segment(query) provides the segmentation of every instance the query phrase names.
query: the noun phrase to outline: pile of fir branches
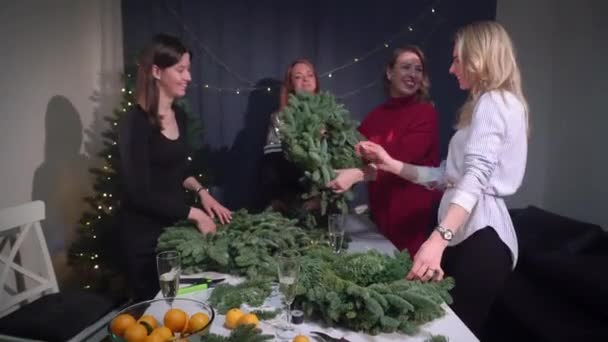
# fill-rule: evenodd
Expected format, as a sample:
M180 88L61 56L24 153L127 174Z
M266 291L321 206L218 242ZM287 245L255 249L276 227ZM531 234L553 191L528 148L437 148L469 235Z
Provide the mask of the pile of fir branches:
M415 333L420 325L442 316L444 312L441 304L452 302L448 292L453 286L453 279L447 278L440 282L409 281L404 279L413 264L406 251L390 256L372 250L362 253L334 254L321 238L322 232L298 228L293 221L271 211L255 214L240 211L233 214L231 223L219 227L216 235L201 235L191 223L169 228L159 237L158 250L174 249L181 253L183 269L188 272L215 271L247 277L243 283L236 285L223 284L215 288L210 298L211 304L221 313L245 303L254 306L261 306L272 292L271 283L277 281L277 267L276 256L288 254L298 256L301 266L297 289L295 303L303 309L308 318L321 320L331 326L337 326L373 334L398 331L410 334Z

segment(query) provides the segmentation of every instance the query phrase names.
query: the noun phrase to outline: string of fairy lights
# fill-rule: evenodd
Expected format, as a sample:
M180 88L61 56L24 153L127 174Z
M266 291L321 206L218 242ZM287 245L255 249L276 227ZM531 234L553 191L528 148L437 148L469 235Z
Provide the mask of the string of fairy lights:
M262 91L273 92L273 87L264 86L255 86L253 82L240 74L232 68L198 38L169 2L165 1L165 6L169 13L172 15L182 31L189 35L199 51L209 56L211 60L243 85L239 87L222 87L205 82L201 83L190 83L195 88L199 87L204 91L214 91L218 93L238 95L245 95L251 92L258 91ZM376 54L387 49L394 48L395 44L402 36L415 33L417 29L429 16L433 17L437 17L441 20L438 14L438 10L441 0L436 0L428 6L413 20L398 31L391 35L369 50L351 58L347 61L318 74L319 78L325 78L329 79L336 78L338 74L344 70L359 64ZM355 95L362 91L378 85L381 81L377 80L365 84L345 93L335 96L342 100ZM280 87L280 84L274 87Z

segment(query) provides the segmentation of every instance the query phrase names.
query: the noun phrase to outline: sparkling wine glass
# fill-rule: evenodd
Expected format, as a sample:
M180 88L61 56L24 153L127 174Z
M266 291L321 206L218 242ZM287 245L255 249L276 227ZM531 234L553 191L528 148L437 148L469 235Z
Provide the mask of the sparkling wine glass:
M158 276L159 276L159 283L162 295L166 298L176 297L179 286L179 281L181 273L181 261L179 252L175 251L165 251L160 253L156 256Z
M300 263L298 258L294 256L280 256L277 260L278 267L279 289L282 295L285 308L286 316L285 314L286 322L278 328L277 334L279 338L291 340L295 335L294 329L291 323L291 305L295 299L297 286L300 270Z

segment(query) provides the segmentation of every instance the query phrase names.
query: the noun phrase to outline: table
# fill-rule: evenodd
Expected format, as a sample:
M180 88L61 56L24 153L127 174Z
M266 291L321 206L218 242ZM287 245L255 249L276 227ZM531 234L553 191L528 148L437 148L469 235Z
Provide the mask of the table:
M333 328L326 328L314 322L306 322L300 325L294 325L298 332L307 335L312 331L322 331L334 337L343 337L352 342L385 341L404 341L421 342L426 340L432 335L445 335L450 341L467 342L474 342L479 340L473 334L448 306L444 303L443 307L446 313L442 318L437 319L422 326L419 333L414 336L396 333L371 336L366 334ZM348 250L350 252L359 252L374 249L382 253L392 254L397 250L391 242L378 232L374 225L365 215L349 215L346 220L346 230L351 239ZM212 333L223 335L229 335L231 331L223 327L225 315L217 315L211 328ZM205 291L197 292L182 296L203 301L207 301L212 289ZM260 327L265 334L274 334L273 320L261 322ZM239 279L228 275L225 280L230 283L238 283ZM160 292L156 298L161 298Z

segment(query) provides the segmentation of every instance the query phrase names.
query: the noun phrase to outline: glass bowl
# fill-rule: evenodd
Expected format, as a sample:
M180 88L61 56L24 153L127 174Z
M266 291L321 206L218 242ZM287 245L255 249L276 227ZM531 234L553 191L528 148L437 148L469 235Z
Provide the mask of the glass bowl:
M209 305L201 301L188 298L172 298L154 299L134 304L126 308L115 315L107 326L107 330L111 341L116 342L127 342L124 338L113 333L110 328L112 322L115 317L121 314L130 314L136 321L144 315L152 315L158 323L158 327L163 326L163 321L165 313L170 309L174 308L183 310L187 315L189 319L193 314L201 312L205 314L209 317L209 321L205 326L198 330L184 336L177 333L168 341L189 341L193 342L202 340L202 338L208 334L215 317L214 309Z

